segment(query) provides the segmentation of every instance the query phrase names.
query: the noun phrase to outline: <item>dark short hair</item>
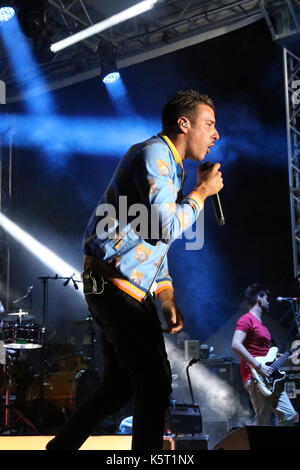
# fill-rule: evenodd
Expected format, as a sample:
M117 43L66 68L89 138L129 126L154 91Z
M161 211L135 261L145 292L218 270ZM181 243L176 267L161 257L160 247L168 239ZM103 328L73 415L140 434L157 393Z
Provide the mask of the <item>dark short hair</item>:
M213 101L206 95L200 93L194 90L187 90L183 91L178 91L164 106L162 112L162 128L164 133L173 132L178 132L178 124L177 122L180 117L183 116L187 117L191 122L193 124L196 117L196 112L198 104L205 104L209 106L215 111L215 107Z
M257 301L258 297L264 295L269 295L269 290L260 285L256 283L249 285L246 289L244 295L247 302L249 306L254 306Z

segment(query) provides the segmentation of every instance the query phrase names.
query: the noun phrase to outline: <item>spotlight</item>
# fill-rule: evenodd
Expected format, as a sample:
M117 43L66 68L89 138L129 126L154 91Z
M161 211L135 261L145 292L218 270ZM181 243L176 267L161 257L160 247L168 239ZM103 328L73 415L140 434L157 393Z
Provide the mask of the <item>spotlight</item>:
M7 0L5 1L0 1L0 23L3 23L8 21L13 18L15 14L14 3L12 0Z
M115 58L116 56L116 49L114 45L102 39L99 43L98 49L100 52L100 57L101 72L100 76L105 84L111 84L116 82L120 77L117 67Z
M114 83L121 78L119 72L112 72L107 74L106 74L102 80L105 84L110 84Z

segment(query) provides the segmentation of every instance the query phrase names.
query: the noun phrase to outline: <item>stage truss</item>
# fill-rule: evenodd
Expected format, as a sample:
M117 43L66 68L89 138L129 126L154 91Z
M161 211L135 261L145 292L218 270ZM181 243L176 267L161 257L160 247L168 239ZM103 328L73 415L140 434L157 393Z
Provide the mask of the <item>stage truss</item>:
M0 213L7 215L11 212L12 194L12 136L9 130L7 132L0 136ZM0 227L0 300L6 312L8 310L10 301L10 250L9 237L6 231ZM0 113L1 119L5 119L2 112L1 115ZM0 312L2 307L0 306Z
M287 140L288 154L289 179L290 199L291 223L293 254L294 277L300 282L300 58L284 47L283 51L284 63L285 89L286 105Z
M293 261L293 267L294 277L300 286L300 61L299 57L300 49L300 0L258 0L273 39L283 50L284 82L285 91L286 113L287 140L288 162L290 201L290 210L292 241Z

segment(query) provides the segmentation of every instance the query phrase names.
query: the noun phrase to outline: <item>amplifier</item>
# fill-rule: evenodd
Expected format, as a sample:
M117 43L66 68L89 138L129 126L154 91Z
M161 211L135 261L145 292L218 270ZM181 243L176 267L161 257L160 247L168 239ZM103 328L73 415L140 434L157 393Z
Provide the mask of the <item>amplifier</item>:
M206 367L212 373L222 380L223 380L233 387L233 388L240 387L242 384L240 376L240 365L236 362L229 360L225 361L218 359L209 359L207 360L201 360L200 363Z
M190 404L177 404L177 403L169 406L168 412L166 418L166 434L198 434L202 432L202 418L199 406Z
M300 366L293 366L289 367L281 367L280 369L286 371L286 379L284 384L285 390L290 399L292 404L296 411L300 413Z

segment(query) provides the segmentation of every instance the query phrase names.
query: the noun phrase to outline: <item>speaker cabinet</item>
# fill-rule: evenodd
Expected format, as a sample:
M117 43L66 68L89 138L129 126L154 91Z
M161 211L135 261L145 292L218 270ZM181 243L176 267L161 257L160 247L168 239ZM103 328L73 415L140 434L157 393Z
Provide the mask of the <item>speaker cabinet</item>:
M212 450L294 450L299 449L300 435L300 427L296 426L244 426L246 427L239 428L229 432L229 434L222 439Z

